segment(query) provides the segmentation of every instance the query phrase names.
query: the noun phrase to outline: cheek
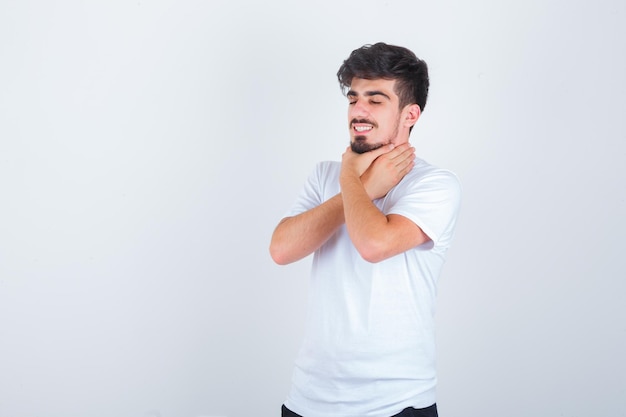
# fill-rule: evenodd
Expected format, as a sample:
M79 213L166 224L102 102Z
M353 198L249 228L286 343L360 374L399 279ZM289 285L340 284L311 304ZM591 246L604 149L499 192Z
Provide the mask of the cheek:
M389 129L393 127L396 123L398 119L398 115L391 112L388 112L383 115L380 116L380 123L384 129Z

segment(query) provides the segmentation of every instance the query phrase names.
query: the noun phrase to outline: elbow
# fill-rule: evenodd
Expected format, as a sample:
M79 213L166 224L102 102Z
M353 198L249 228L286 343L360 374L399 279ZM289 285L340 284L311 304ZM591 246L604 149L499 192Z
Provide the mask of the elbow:
M278 251L274 250L273 251L271 247L270 250L270 255L272 259L276 264L281 265L286 265L290 263L290 262L285 255Z
M361 257L366 261L370 263L378 263L386 259L386 257L375 254L361 253Z
M281 245L273 240L270 244L269 252L272 259L276 264L281 265L286 265L294 261L289 257L289 254L284 245Z
M281 231L282 231L281 225L288 219L284 217L279 223L272 235L269 248L269 252L272 259L276 264L281 265L286 265L295 261L295 259L292 259L292 255L290 251L290 245L286 244L287 239Z
M361 257L366 261L370 263L377 263L382 261L388 258L389 254L385 251L383 245L379 245L374 242L369 242L368 244L357 247L357 249Z

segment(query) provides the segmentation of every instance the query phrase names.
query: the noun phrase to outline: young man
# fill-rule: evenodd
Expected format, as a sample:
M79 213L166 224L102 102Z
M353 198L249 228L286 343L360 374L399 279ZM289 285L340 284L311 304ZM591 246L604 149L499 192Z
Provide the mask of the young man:
M453 235L460 199L460 185L452 172L437 168L416 157L408 137L425 106L429 85L427 65L406 48L378 43L354 50L338 71L338 79L349 101L348 112L350 143L340 162L319 163L293 207L275 228L270 247L271 257L279 264L287 264L314 253L309 292L309 315L305 339L296 361L291 390L282 410L283 416L340 417L437 416L435 397L436 376L435 367L434 312L437 280Z

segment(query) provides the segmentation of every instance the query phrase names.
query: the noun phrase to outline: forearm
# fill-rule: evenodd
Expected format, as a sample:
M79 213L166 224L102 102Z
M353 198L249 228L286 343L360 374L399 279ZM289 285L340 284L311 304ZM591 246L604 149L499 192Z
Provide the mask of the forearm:
M341 186L345 221L348 233L353 244L362 256L367 260L373 261L378 258L381 251L386 245L385 239L389 235L386 231L388 224L388 218L374 205L369 196L359 177L355 175L346 174L342 176L340 180Z
M276 228L271 239L270 254L275 262L282 265L288 264L301 259L312 253L328 240L332 235L344 222L344 210L342 196L338 194L320 205L296 216L283 219Z

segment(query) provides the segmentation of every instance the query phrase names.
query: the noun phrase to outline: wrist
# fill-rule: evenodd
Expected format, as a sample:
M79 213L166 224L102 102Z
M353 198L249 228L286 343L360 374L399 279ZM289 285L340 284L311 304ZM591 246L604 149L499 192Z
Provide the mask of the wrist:
M352 183L357 182L362 183L362 182L357 172L355 171L348 170L342 169L340 173L339 179L340 185L342 185L346 183Z

